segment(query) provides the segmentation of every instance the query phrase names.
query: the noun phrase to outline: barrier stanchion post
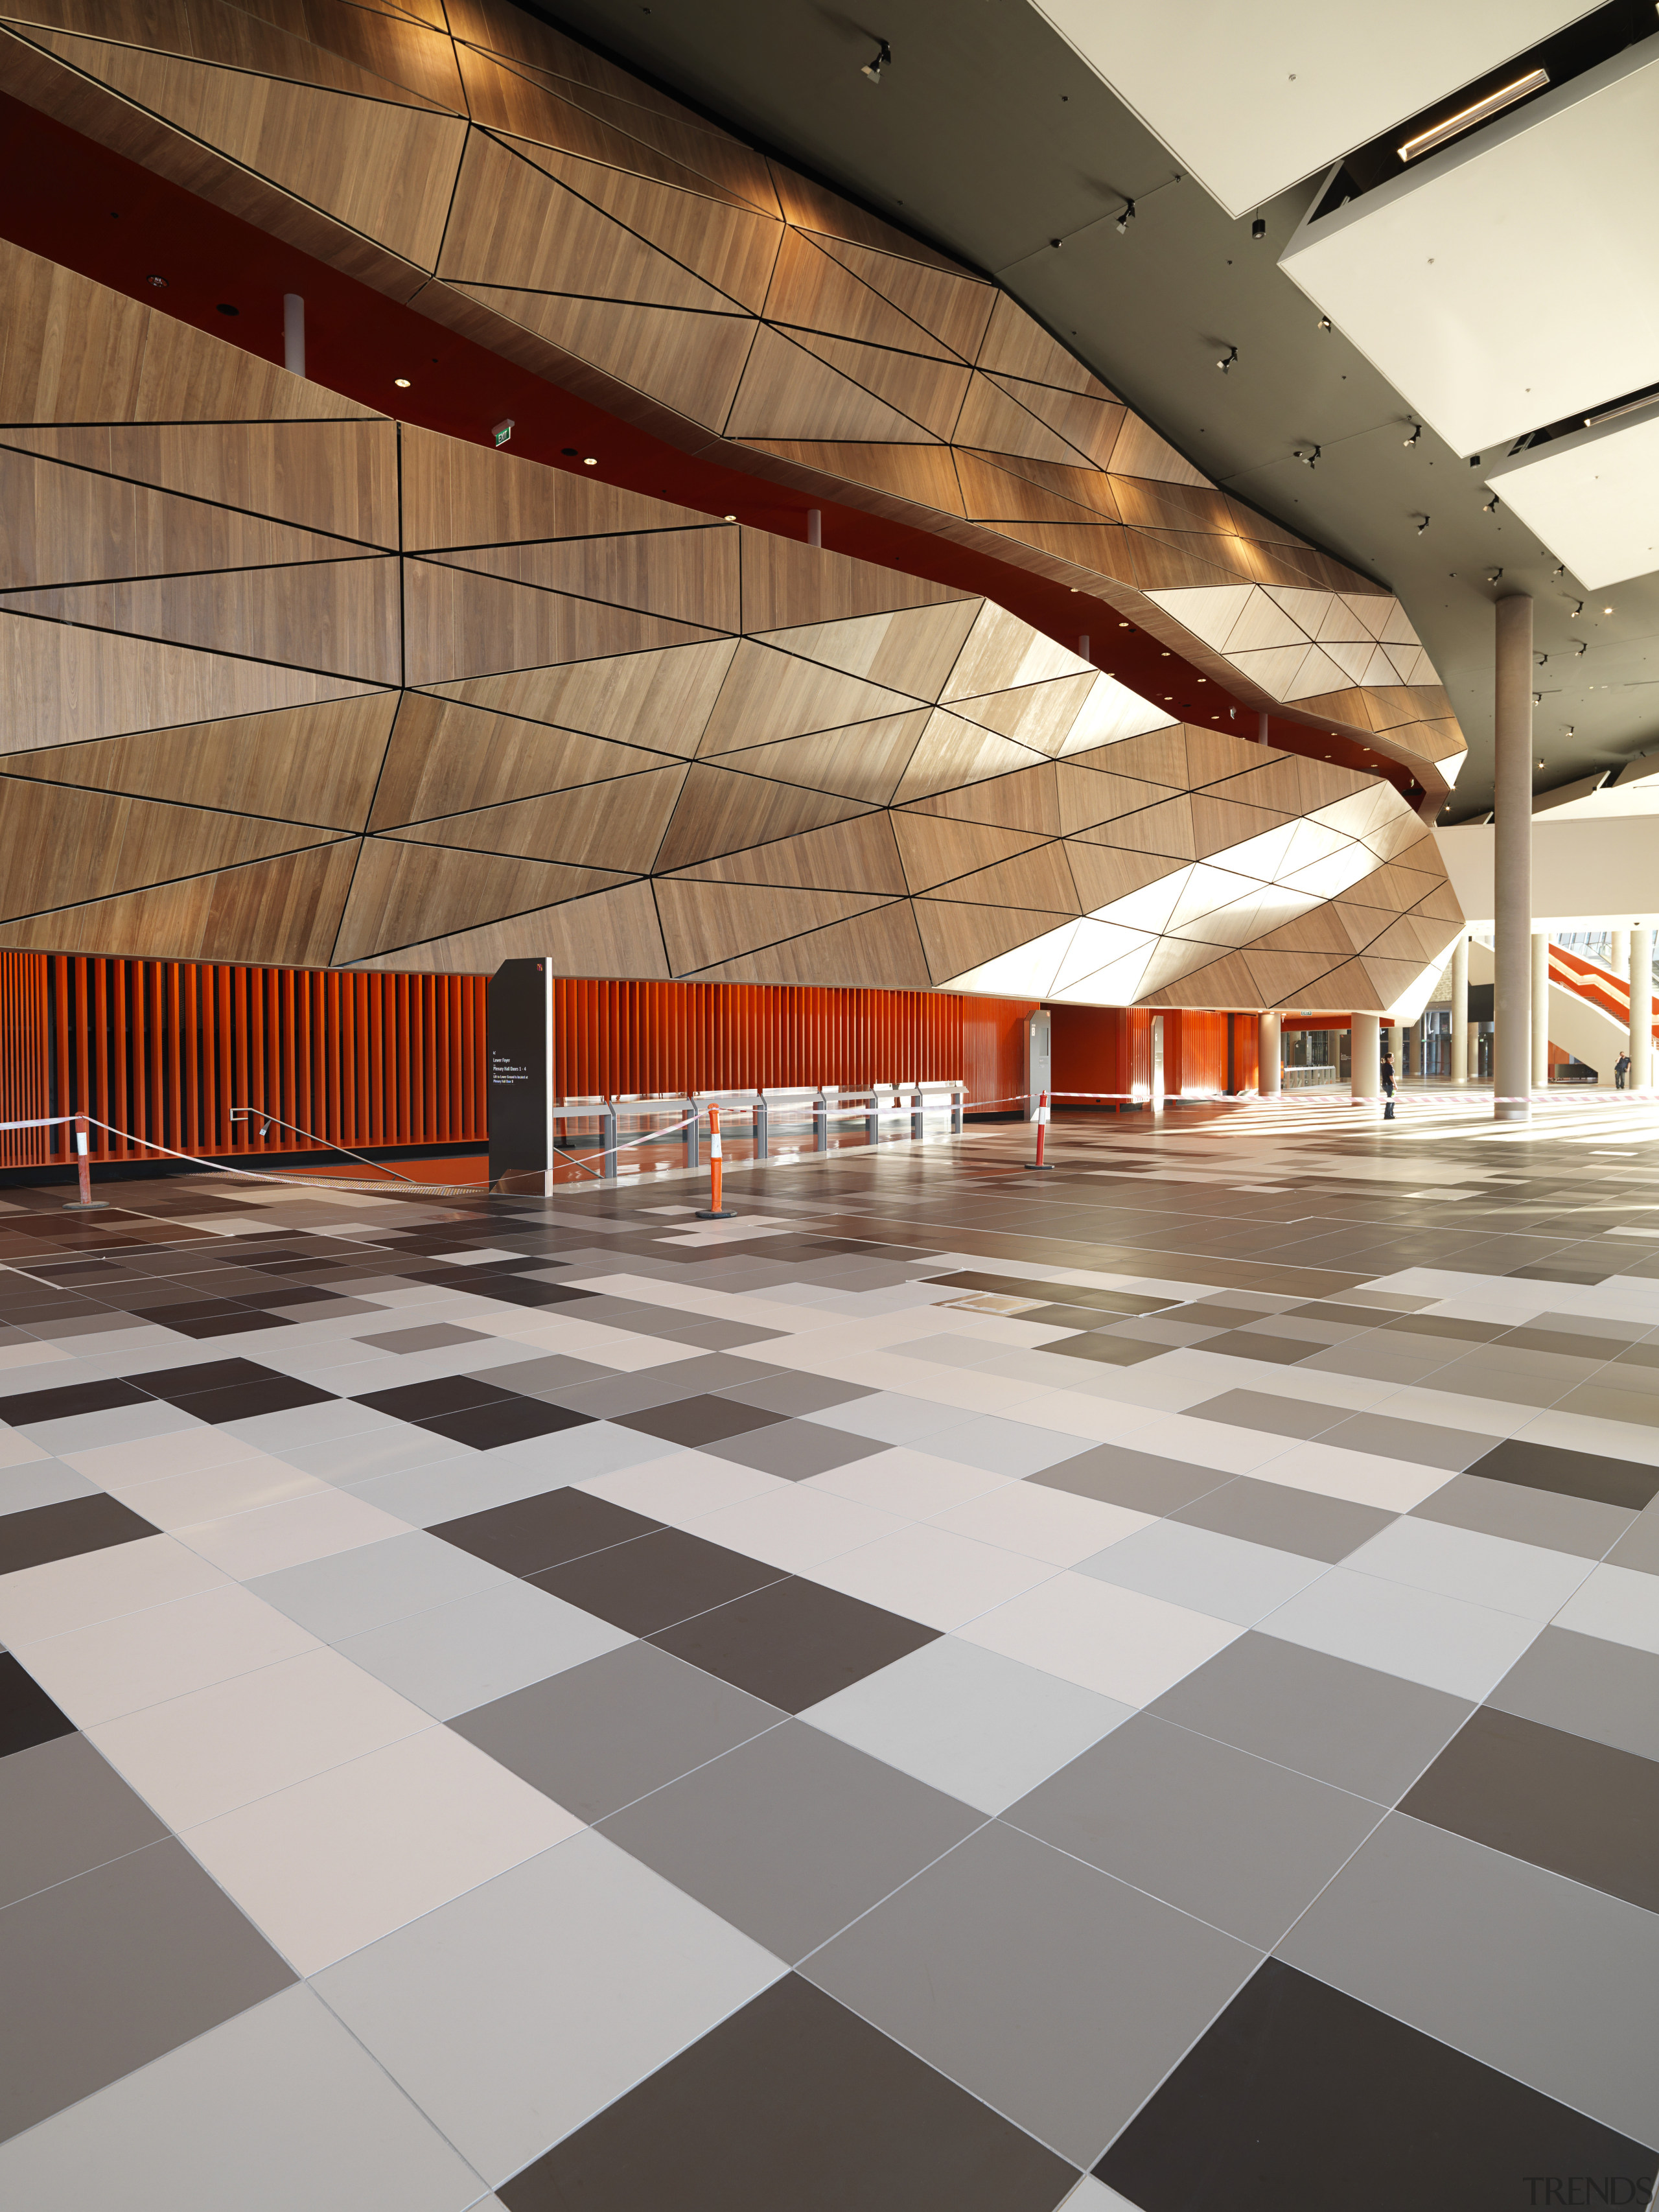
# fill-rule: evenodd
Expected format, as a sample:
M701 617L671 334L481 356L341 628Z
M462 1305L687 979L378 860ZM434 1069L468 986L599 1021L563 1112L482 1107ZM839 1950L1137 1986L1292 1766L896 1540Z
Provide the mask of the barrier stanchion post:
M89 1175L89 1127L87 1115L82 1113L75 1116L74 1138L79 1195L77 1200L67 1202L66 1210L105 1210L108 1203L92 1199Z
M813 1144L815 1152L824 1153L829 1150L829 1111L827 1097L821 1094L815 1097L812 1103Z
M617 1122L615 1105L608 1103L601 1120L601 1144L604 1164L603 1172L606 1178L614 1180L617 1174Z
M923 1140L925 1133L924 1097L919 1085L913 1095L911 1118L911 1134L913 1141L920 1142Z
M965 1091L961 1085L956 1085L951 1090L951 1134L959 1138L963 1133L963 1116L965 1100Z
M1050 1117L1049 1094L1045 1091L1040 1094L1039 1101L1033 1117L1036 1130L1036 1156L1034 1162L1023 1164L1028 1171L1053 1171L1050 1164L1047 1164L1044 1158L1046 1130Z
M684 1150L684 1165L689 1170L696 1170L700 1164L701 1116L695 1097L688 1095L685 1103L687 1115L683 1133Z
M715 1219L732 1218L730 1212L722 1206L722 1149L718 1107L711 1103L708 1109L710 1132L709 1140L711 1183L709 1208L698 1210L696 1218Z
M764 1093L757 1092L753 1116L754 1142L754 1158L765 1161L769 1157L769 1104Z
M872 1087L866 1119L866 1142L873 1146L879 1143L879 1133L880 1092Z

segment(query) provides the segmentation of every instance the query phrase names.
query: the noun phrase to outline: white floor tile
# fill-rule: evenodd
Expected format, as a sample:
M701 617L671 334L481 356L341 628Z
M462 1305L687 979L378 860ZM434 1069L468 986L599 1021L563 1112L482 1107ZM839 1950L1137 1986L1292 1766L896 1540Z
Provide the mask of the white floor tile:
M1398 1513L1404 1513L1453 1480L1450 1471L1382 1456L1347 1450L1318 1439L1292 1446L1259 1465L1255 1471L1263 1480Z
M102 1486L112 1487L118 1481L130 1487L263 1456L256 1448L220 1426L201 1425L130 1443L92 1447L65 1455L66 1461Z
M1540 1632L1540 1624L1509 1613L1336 1567L1258 1623L1258 1631L1462 1697L1482 1699Z
M508 1577L496 1588L387 1623L341 1644L340 1652L436 1718L447 1720L633 1641L629 1633L522 1580Z
M1324 1562L1164 1518L1078 1565L1080 1573L1246 1626L1251 1626L1326 1571Z
M1144 1706L1234 1640L1242 1631L1235 1624L1071 1572L1063 1572L963 1628L963 1639L1062 1677L1130 1706Z
M183 1840L301 1975L310 1975L574 1833L582 1823L446 1728L433 1728L253 1802L188 1832Z
M179 1540L238 1580L246 1580L326 1555L404 1533L410 1525L347 1490L319 1486L315 1492L288 1501L187 1527L179 1532Z
M1147 1526L1153 1516L1021 1480L934 1516L936 1526L1060 1566L1070 1566Z
M910 1447L897 1446L809 1478L807 1486L900 1516L925 1519L1002 1487L1012 1479L993 1470L968 1466Z
M315 1650L318 1640L300 1626L236 1583L219 1579L210 1587L17 1646L21 1661L78 1728L84 1729Z
M591 1830L503 1875L322 1974L314 1987L376 2057L485 2178L499 2181L518 2171L775 1981L784 1970L779 1960Z
M171 1535L159 1534L21 1570L0 1577L0 1642L12 1646L210 1588L225 1581L218 1568Z
M320 1648L88 1729L94 1747L176 1832L192 1826L430 1726L430 1716L331 1650Z
M932 1525L911 1525L818 1565L810 1579L940 1630L951 1630L1053 1576L1051 1564Z
M1592 1560L1444 1523L1407 1516L1398 1520L1351 1553L1342 1564L1349 1570L1373 1574L1542 1622L1550 1619L1591 1571Z
M579 1487L611 1502L675 1527L686 1528L717 1509L791 1486L781 1479L697 1450L681 1450L580 1482Z
M328 1486L285 1462L263 1453L225 1464L146 1480L132 1486L107 1473L103 1480L109 1492L163 1530L174 1531L327 1490Z
M1659 1577L1634 1570L1600 1565L1556 1616L1555 1626L1659 1654Z
M781 1483L778 1488L701 1516L695 1524L695 1534L791 1572L806 1571L825 1560L908 1526L898 1517L801 1484Z
M421 1528L309 1562L252 1581L247 1589L325 1643L337 1644L398 1619L489 1589L516 1584L516 1578Z

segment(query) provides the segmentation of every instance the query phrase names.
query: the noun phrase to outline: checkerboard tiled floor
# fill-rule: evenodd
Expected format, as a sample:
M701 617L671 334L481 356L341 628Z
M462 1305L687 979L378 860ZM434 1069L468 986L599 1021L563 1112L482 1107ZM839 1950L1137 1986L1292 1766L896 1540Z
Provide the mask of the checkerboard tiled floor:
M1052 1176L1023 1175L1024 1131L777 1168L744 1179L728 1227L695 1223L689 1187L456 1202L164 1181L110 1187L111 1212L77 1222L47 1190L0 1194L0 2200L36 2212L1352 2212L1644 2200L1659 2110L1659 1114L1605 1135L1192 1114L1056 1125Z

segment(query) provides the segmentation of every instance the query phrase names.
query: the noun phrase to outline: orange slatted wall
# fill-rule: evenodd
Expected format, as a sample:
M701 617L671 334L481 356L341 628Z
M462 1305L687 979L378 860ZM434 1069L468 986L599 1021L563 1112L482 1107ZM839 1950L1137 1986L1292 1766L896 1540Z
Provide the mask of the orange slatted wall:
M1151 1012L1146 1009L1063 1006L1052 1008L1052 1071L1056 1097L1064 1102L1066 1093L1121 1095L1151 1085ZM1255 1088L1257 1079L1257 1026L1255 1016L1188 1009L1162 1012L1164 1036L1164 1075L1165 1094L1223 1092L1229 1089L1229 1048L1231 1033L1232 1089Z
M0 954L0 1121L83 1109L121 1134L94 1127L91 1157L104 1163L160 1158L156 1146L203 1158L321 1148L333 1143L357 1149L483 1142L487 1137L484 1056L486 977L310 971L23 953ZM987 1104L1015 1094L1023 1079L1023 1021L1034 1002L897 991L556 979L559 1095L623 1097L732 1089L960 1079ZM68 1129L0 1133L0 1168L67 1163L73 1154ZM263 1140L258 1120L232 1120L239 1108L276 1117Z

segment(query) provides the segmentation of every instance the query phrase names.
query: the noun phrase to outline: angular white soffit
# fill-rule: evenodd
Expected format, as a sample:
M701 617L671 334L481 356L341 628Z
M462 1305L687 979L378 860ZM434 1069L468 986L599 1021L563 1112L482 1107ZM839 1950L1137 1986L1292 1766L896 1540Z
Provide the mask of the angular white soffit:
M1588 589L1597 590L1659 570L1659 400L1638 412L1558 439L1541 449L1498 464L1486 472L1487 483Z
M1156 7L1123 0L1031 0L1035 9L1235 218L1446 97L1590 10L1558 0L1394 0L1385 10L1302 0L1163 0Z
M1296 233L1279 264L1457 453L1472 454L1651 382L1659 357L1659 288L1652 281L1653 209L1659 198L1659 37L1652 37Z

